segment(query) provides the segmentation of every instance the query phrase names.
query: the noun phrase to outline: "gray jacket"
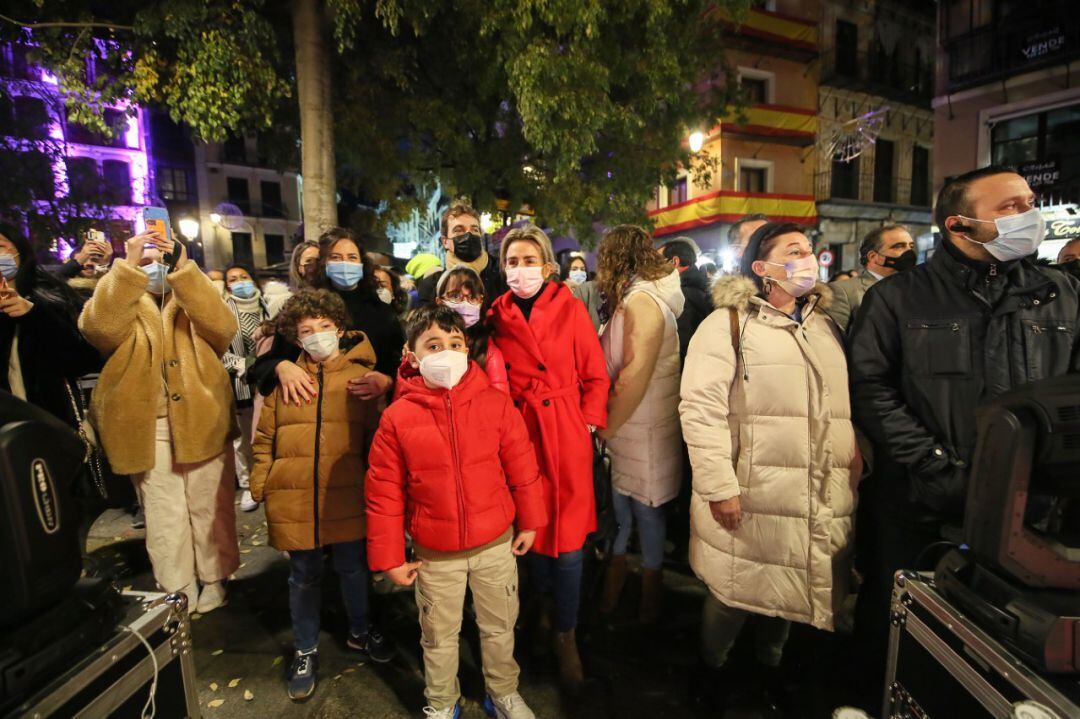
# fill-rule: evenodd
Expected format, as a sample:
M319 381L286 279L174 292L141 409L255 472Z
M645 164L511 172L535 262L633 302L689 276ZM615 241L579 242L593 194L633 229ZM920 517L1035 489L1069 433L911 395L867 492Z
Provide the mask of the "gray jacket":
M850 326L853 325L866 291L878 280L869 271L864 268L858 276L829 284L834 296L832 304L826 309L826 313L834 320L843 335L847 335Z

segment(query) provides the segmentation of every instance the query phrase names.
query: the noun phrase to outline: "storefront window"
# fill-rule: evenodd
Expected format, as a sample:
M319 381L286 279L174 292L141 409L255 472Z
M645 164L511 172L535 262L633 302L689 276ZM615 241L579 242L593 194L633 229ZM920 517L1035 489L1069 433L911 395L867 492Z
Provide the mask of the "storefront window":
M1080 114L1080 104L998 122L991 131L991 151L993 163L1015 167L1037 193L1050 196L1056 200L1074 202L1080 199Z

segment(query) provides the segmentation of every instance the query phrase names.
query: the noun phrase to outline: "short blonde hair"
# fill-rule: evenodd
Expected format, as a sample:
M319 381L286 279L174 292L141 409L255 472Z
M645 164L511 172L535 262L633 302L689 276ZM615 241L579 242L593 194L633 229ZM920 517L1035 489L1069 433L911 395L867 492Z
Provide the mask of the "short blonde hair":
M506 258L510 247L514 242L525 241L532 243L540 250L541 258L545 264L557 264L550 239L543 230L532 224L527 224L519 228L512 229L504 238L501 243L500 260L501 267L506 268Z

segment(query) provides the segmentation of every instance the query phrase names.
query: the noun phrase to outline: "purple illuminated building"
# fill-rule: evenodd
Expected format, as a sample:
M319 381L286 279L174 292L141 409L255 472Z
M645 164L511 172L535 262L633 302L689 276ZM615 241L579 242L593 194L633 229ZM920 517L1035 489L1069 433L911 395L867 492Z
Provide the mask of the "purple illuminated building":
M115 137L101 135L68 120L56 78L28 60L29 45L18 43L0 43L0 95L5 100L1 152L26 153L27 167L40 166L41 173L27 172L28 177L4 178L8 181L36 182L39 186L30 205L23 208L22 219L34 234L34 224L27 215L50 215L61 223L94 227L105 232L115 244L121 243L141 224L141 208L152 202L148 135L146 131L147 113L140 107L113 106L104 110L104 119L110 126L118 128ZM36 244L61 260L71 254L79 237L35 237ZM87 63L87 75L92 79L96 68L92 57Z

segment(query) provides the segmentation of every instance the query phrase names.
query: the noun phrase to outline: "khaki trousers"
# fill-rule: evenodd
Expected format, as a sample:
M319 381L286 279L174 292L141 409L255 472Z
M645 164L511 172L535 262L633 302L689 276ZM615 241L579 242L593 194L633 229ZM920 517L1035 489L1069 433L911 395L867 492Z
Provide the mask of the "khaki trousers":
M502 537L482 547L463 552L443 553L416 547L417 556L423 561L416 583L416 602L419 609L426 684L425 697L434 709L452 708L461 696L458 678L459 642L466 585L472 592L480 638L483 670L487 692L494 697L502 697L517 692L519 668L513 656L515 626L519 610L517 564L511 549L512 531L508 530Z
M207 461L191 464L178 464L173 461L168 417L157 419L156 431L155 466L152 470L132 476L146 519L146 545L156 580L167 592L178 592L196 579L207 585L227 578L240 566L235 517L234 469L226 451Z

